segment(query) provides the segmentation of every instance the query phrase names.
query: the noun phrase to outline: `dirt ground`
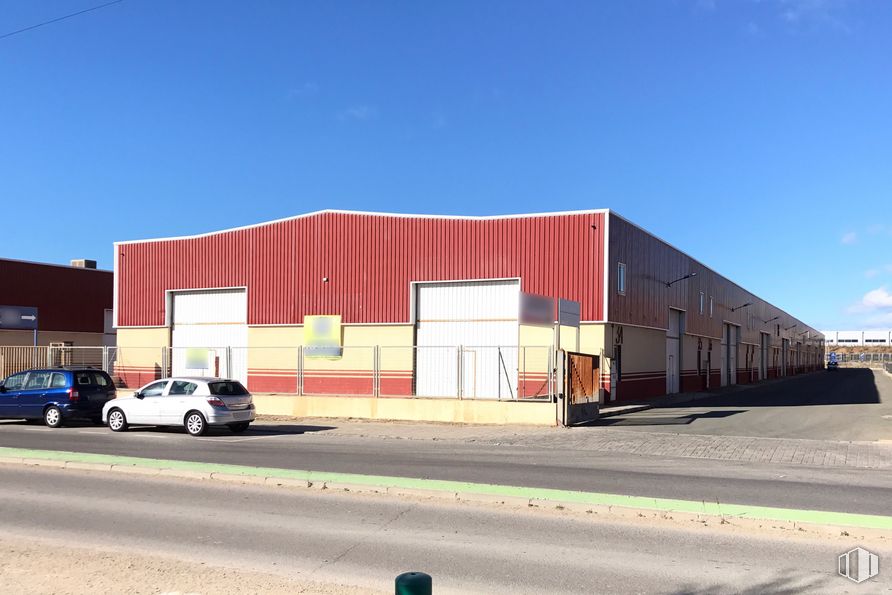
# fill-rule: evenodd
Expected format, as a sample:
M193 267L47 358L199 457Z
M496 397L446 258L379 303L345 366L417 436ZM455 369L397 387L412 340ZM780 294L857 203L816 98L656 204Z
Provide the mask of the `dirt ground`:
M350 586L293 580L275 575L186 563L161 557L129 553L118 553L78 547L62 543L1 536L0 541L0 592L21 595L66 595L97 594L222 595L256 593L296 593L318 595L379 593Z

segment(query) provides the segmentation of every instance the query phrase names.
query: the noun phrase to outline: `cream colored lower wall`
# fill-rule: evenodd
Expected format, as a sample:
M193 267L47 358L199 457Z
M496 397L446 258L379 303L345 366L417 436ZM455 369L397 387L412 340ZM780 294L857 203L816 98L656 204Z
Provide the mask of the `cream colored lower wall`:
M335 359L304 358L303 395L333 394L353 396L297 396L297 376L298 348L303 342L303 326L248 327L248 378L259 413L306 417L345 417L462 423L555 425L555 404L548 402L513 402L403 398L412 391L414 327L410 325L344 325L343 330L343 357ZM163 327L147 329L119 329L119 373L129 379L128 386L134 388L151 379L152 375L161 373L162 348L169 345L169 329ZM535 374L547 379L550 347L554 331L547 327L522 326L519 334L521 345L527 345L525 366L528 386L536 386ZM371 347L380 346L380 393L397 396L377 398L369 396L374 368L374 351Z
M122 328L118 330L117 336L118 346L123 347L158 348L169 346L170 335L168 327L154 327L150 328Z
M605 329L606 325L602 323L582 323L579 328L580 338L580 352L595 355L601 355L602 351L607 355L606 348Z
M71 342L74 346L103 346L104 333L94 333L59 331L38 331L37 345L45 347L53 343ZM33 331L5 330L0 330L0 346L34 346L34 336Z
M258 414L291 416L296 417L352 418L410 421L427 421L451 423L508 424L551 426L557 425L555 403L539 402L508 402L447 399L413 399L391 398L290 396L279 396L255 395L254 400Z
M610 346L618 344L622 344L622 373L665 372L666 364L666 331L621 325L612 325L608 333ZM622 329L620 340L620 328Z

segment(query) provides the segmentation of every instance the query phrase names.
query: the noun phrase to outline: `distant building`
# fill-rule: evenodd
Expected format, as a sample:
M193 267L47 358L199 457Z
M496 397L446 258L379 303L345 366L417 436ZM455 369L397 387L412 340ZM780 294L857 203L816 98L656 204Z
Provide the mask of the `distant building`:
M825 337L826 344L844 347L849 346L875 347L892 345L892 330L860 330L844 331L827 330L821 331Z
M115 330L113 326L113 275L112 271L96 270L96 261L86 260L72 261L72 266L30 262L0 258L0 307L5 313L0 322L0 346L28 346L36 344L42 346L56 345L73 346L99 346L115 344ZM36 334L30 327L36 325Z

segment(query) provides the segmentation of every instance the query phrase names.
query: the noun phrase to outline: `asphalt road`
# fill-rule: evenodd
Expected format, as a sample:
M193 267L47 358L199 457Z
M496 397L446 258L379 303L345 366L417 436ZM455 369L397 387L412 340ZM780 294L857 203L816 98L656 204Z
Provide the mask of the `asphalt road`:
M184 430L147 428L122 434L100 427L73 427L53 429L21 422L0 423L0 446L112 454L130 456L297 469L480 482L535 487L544 487L645 496L871 514L892 515L892 473L868 469L771 465L724 461L641 456L616 452L571 451L538 446L524 446L425 440L404 440L332 435L313 432L314 427L261 425L242 436L225 432L198 439L186 435Z
M556 430L523 445L449 440L405 440L334 434L330 425L283 425L256 423L245 435L234 435L225 430L196 440L181 429L140 428L119 435L101 427L78 426L53 429L25 422L0 422L0 446L85 452L230 464L451 480L579 490L619 494L892 516L892 474L888 470L773 464L642 455L554 447L567 432L610 432L609 427ZM729 426L731 419L745 420L744 413L722 418L702 417L685 426L660 427L661 432L693 427L699 433L759 428L761 424L794 432L808 425L808 419L819 415L825 426L846 425L851 418L832 411L854 406L832 402L830 394L857 395L835 399L867 401L857 407L888 406L889 379L866 370L840 370L835 373L812 375L734 394L735 399L750 403L739 407L756 416L756 421ZM797 399L823 400L824 405L799 405ZM655 413L644 412L624 417L634 419ZM788 405L781 409L776 404L784 397ZM887 402L875 403L883 394ZM880 419L882 423L892 425L892 420ZM643 426L619 425L624 429ZM814 413L823 406L827 412ZM872 396L872 386L880 386ZM701 400L699 407L711 405Z
M581 515L551 511L524 511L366 496L115 476L65 470L42 470L0 465L0 529L5 537L24 536L122 552L148 553L204 565L260 571L315 581L332 581L389 591L397 574L412 569L432 574L436 593L697 593L889 592L891 573L857 586L836 575L836 556L859 544L872 550L885 560L892 554L888 545L855 542L843 537L811 538L795 534L783 538L718 528L672 529L640 523L609 523ZM60 550L55 564L77 564ZM77 585L52 585L52 574L47 574L47 586L70 589ZM109 568L109 572L127 573L127 568Z
M882 372L863 368L840 368L733 392L689 403L650 409L637 413L605 418L598 425L620 427L631 430L735 436L775 437L826 440L863 441L892 440L892 377Z

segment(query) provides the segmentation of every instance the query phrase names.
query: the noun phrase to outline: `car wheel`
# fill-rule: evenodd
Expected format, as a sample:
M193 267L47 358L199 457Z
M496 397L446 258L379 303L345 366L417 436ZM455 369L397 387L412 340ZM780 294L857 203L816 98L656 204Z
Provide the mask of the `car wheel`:
M115 408L110 411L108 415L108 427L115 432L121 432L125 431L129 428L125 415L121 409Z
M236 423L228 424L230 430L235 433L241 433L247 430L250 426L250 422L240 422Z
M199 411L191 411L186 415L184 424L188 433L193 436L200 436L205 433L207 427L207 423L204 416Z
M54 428L59 428L62 424L62 417L61 410L55 406L49 406L44 412L44 422L47 427Z

